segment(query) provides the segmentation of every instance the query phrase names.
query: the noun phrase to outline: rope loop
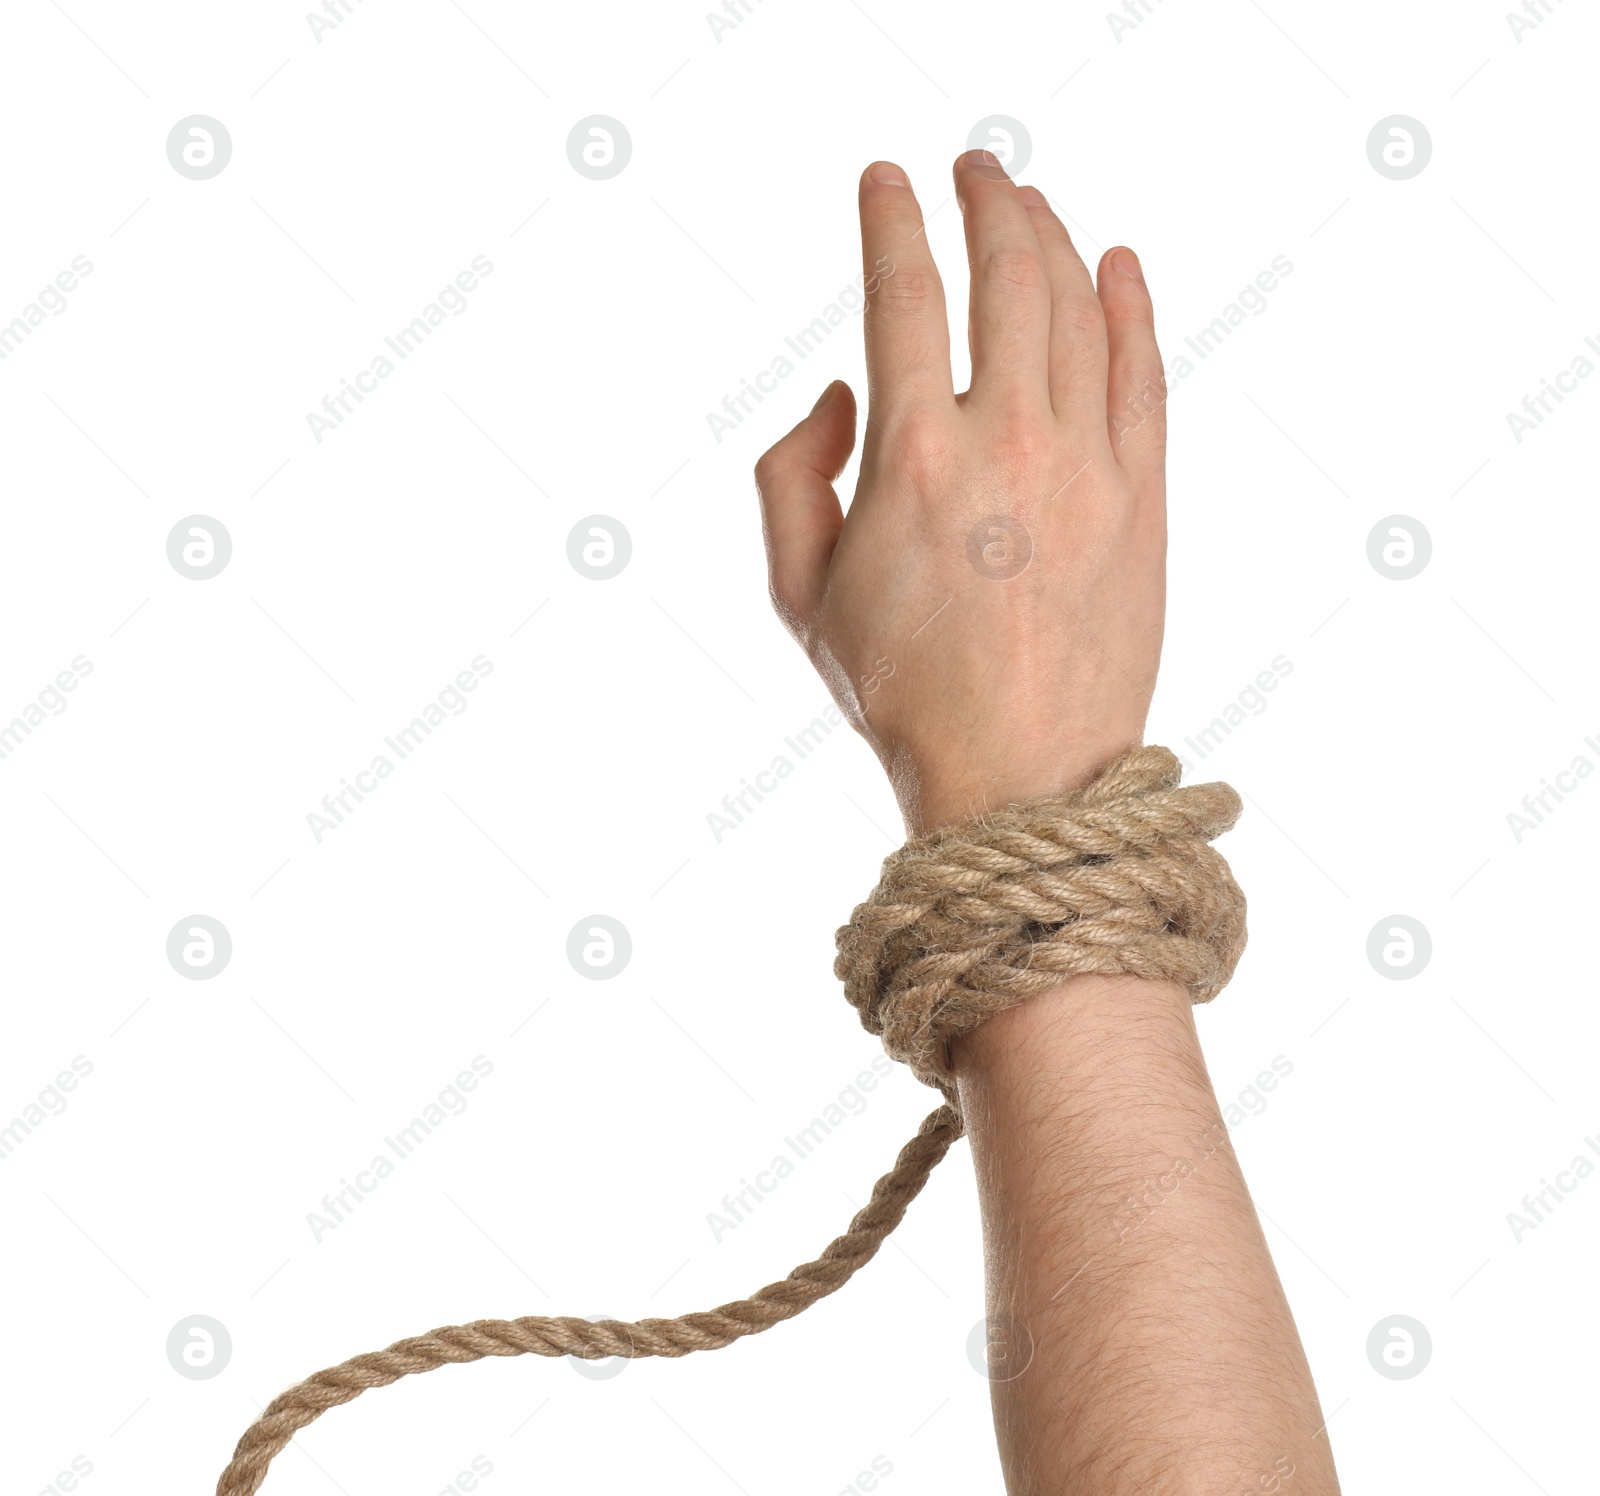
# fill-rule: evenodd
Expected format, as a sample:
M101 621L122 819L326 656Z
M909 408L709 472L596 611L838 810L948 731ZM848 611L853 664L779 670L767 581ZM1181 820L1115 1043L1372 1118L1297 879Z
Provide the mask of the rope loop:
M885 859L879 885L838 933L835 971L867 1030L881 1036L887 1052L956 1104L949 1044L995 1014L1078 973L1123 973L1179 983L1196 1003L1209 1001L1229 980L1245 945L1245 900L1225 860L1208 843L1234 825L1242 808L1236 791L1221 782L1182 787L1177 757L1162 747L1142 747L1125 754L1089 785L1075 792L1039 798L915 839Z

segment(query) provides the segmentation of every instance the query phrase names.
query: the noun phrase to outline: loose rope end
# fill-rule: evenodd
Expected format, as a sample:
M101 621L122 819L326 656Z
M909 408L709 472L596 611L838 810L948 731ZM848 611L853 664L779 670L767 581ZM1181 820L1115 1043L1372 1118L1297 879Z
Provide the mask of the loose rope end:
M867 1029L882 1036L886 1051L946 1096L903 1149L848 1228L815 1259L749 1297L678 1318L625 1321L532 1316L443 1327L327 1368L280 1393L241 1438L216 1487L217 1496L256 1496L275 1455L323 1412L400 1378L491 1356L672 1357L719 1348L793 1317L837 1290L872 1259L963 1129L949 1057L950 1042L997 1013L1078 973L1119 971L1180 982L1198 1003L1216 994L1231 976L1245 943L1245 902L1224 859L1209 846L1240 814L1239 797L1223 783L1180 787L1179 761L1165 748L1145 747L1124 755L1082 791L1030 801L911 842L885 861L879 885L838 933L835 969Z

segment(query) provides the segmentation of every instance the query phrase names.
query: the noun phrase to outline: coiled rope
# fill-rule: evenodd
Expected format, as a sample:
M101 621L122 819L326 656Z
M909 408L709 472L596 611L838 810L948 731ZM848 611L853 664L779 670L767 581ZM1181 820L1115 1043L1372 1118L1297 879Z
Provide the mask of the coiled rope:
M1124 973L1181 983L1197 1003L1210 1000L1229 980L1245 943L1245 903L1225 861L1208 843L1234 824L1241 810L1237 794L1223 783L1180 787L1180 766L1167 748L1133 749L1080 791L1032 800L909 842L885 860L878 886L838 933L835 971L866 1029L881 1036L887 1052L945 1095L874 1187L870 1201L820 1256L747 1298L676 1318L627 1321L535 1316L443 1327L322 1370L278 1395L243 1435L217 1485L217 1496L254 1496L277 1453L323 1412L407 1376L491 1356L672 1357L718 1348L787 1320L840 1288L875 1255L962 1130L949 1044L993 1015L1078 973Z

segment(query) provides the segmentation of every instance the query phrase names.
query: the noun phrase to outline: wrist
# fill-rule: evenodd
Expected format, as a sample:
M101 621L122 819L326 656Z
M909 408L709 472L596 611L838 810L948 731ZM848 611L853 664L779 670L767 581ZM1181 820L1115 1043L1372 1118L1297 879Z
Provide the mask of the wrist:
M1012 742L1004 762L985 770L978 755L963 755L962 762L929 766L918 764L908 752L888 764L908 835L915 837L1035 798L1072 792L1091 783L1116 759L1142 742L1141 729L1105 732L1064 744L1059 737L1030 748Z

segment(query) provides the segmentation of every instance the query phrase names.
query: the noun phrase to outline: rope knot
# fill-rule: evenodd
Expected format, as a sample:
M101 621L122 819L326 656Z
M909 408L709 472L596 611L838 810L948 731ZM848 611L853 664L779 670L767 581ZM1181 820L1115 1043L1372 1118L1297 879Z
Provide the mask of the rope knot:
M1183 984L1197 1003L1211 1000L1229 980L1245 945L1245 897L1211 840L1234 826L1242 807L1234 789L1220 782L1182 787L1179 760L1165 747L1140 747L1119 758L1093 782L1077 791L1030 800L909 842L884 860L879 884L837 934L836 973L867 1030L881 1036L886 1051L957 1105L948 1047L993 1015L1078 973L1124 973Z

